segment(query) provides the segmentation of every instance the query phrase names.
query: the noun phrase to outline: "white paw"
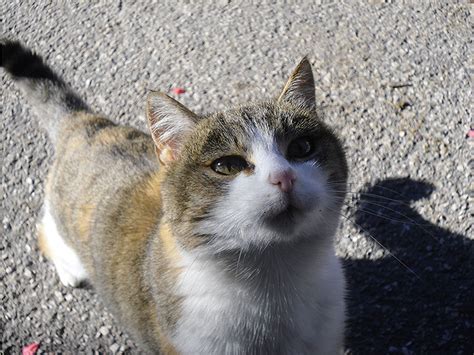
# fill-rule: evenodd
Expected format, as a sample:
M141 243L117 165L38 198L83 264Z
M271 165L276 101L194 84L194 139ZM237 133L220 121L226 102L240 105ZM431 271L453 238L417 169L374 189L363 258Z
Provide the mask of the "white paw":
M58 275L62 284L67 287L75 287L79 286L80 283L86 279L84 278L78 277L71 273L65 268L57 263L55 263L55 267Z
M87 279L87 274L76 251L66 243L59 233L55 222L50 212L49 202L46 199L45 203L44 214L42 222L42 228L44 239L45 249L47 249L48 257L52 260L63 285L70 287L76 287L83 281Z

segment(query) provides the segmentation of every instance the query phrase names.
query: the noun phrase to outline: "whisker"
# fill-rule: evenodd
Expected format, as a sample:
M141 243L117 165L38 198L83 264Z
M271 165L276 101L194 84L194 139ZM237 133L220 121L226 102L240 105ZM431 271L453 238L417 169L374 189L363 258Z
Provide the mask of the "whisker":
M384 196L371 193L364 192L360 192L360 195L363 196L367 196L375 198L379 198L385 200L393 202L398 202L396 203L402 204L411 208L411 205L408 203L402 200L399 200L391 198Z
M369 197L378 198L384 200L398 203L411 208L411 205L405 201L391 198L385 196L372 193L362 192L358 191L342 190L335 190L331 189L331 192L340 193L345 193L353 195L367 196Z
M328 208L329 209L343 218L353 223L359 228L369 235L369 236L375 243L381 247L391 256L396 260L405 268L421 281L423 281L422 280L414 270L413 270L392 253L380 242L369 232L354 221L352 221L346 216L340 213L339 211Z
M409 198L409 197L404 195L397 191L393 189L391 189L387 187L375 185L372 187L375 189L381 189L387 191L388 191L402 197L405 200ZM344 184L351 185L356 185L356 183L348 182L342 182L344 181L338 182L332 182L332 181L327 184L342 185L346 185Z
M414 224L418 226L425 232L430 235L434 238L434 236L429 231L422 227L424 225L417 222L412 218L394 209L381 204L377 204L377 203L365 200L362 202L369 204L379 207L384 208L390 211L395 213L400 216L407 219ZM431 224L424 224L425 226Z
M412 209L411 205L398 200L386 198L382 196L379 196L375 194L370 194L355 192L346 192L349 194L365 196L367 196L375 198L386 199L391 202L395 202L396 203ZM385 205L375 203L368 199L360 198L355 202L358 203L363 203L372 204L372 205L387 209L396 213L403 216L404 217L408 218L410 217L404 215L400 212L389 207ZM342 191L336 191L332 190L329 192L334 193L345 193ZM421 225L430 225L430 223L422 224L415 222L412 224ZM345 204L350 207L352 207L351 206L347 204L347 201Z
M358 191L342 190L337 190L331 189L330 192L336 194L341 194L341 195L345 194L353 196L359 196L363 197L366 196L370 198L385 200L386 201L396 203L407 207L412 208L411 204L404 201L386 197L382 195L380 195L369 193L362 192ZM360 200L367 201L367 199L360 198Z
M371 210L363 209L359 208L358 211L377 217L387 220L400 223L418 226L425 225L429 225L427 224L421 224L414 222L407 221L399 219L392 218L382 214L375 213L375 212Z
M432 224L426 223L422 224L417 222L412 218L392 208L385 205L370 201L369 199L360 198L357 202L365 203L385 209L395 213L400 216L407 219L408 221L393 219L384 215L374 214L376 216L387 219L401 222L418 226L426 233L435 239L434 235L422 226L428 226ZM389 198L375 194L371 194L363 192L346 192L349 194L364 196L368 196L370 197L383 199L391 202L395 202L406 207L412 208L412 206L408 203L394 199ZM331 192L340 193L344 193L343 191L339 191L331 190ZM358 210L364 211L368 211L361 208ZM347 206L352 207L346 204Z
M238 270L241 257L242 253L242 249L240 249L238 258L236 266L236 275L239 275L239 271Z
M187 270L185 271L185 275L184 273L181 283L182 281L182 284L185 284L185 280L189 272L194 264L197 260L199 256L199 254L196 255L196 256L189 266L186 267Z

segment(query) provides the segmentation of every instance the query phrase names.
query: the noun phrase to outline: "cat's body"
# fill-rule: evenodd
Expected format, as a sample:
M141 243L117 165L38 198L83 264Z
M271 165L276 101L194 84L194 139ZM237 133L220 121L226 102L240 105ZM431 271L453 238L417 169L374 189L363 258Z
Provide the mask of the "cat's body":
M337 227L341 196L332 196L328 185L333 180L342 191L347 175L344 155L337 140L323 124L312 117L314 90L309 62L302 61L277 101L252 105L200 118L164 95L151 94L148 104L148 116L153 139L135 129L118 126L106 119L93 115L76 95L35 56L15 43L2 44L4 66L42 110L43 120L55 146L56 155L46 183L44 215L39 227L40 248L53 261L63 284L73 286L88 278L113 313L143 347L150 352L200 354L335 354L342 349L344 321L344 280L339 262L334 255L333 236ZM310 136L323 144L323 151L300 159L312 140L302 137ZM285 159L279 152L281 148L299 158ZM52 94L58 92L60 97L51 105Z

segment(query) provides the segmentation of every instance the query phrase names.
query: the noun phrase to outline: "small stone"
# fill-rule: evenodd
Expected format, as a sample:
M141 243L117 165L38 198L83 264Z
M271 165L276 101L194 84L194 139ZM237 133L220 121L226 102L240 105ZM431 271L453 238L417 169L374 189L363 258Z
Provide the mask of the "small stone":
M112 353L117 353L120 347L117 343L115 343L111 345L109 349L110 349Z
M28 268L26 268L24 272L24 274L27 278L31 278L33 275L30 269Z
M55 290L54 295L58 301L59 302L61 302L63 299L63 297L61 293L62 292L56 291Z
M106 336L109 332L109 328L105 326L102 326L99 330L100 334L103 334L101 335Z
M65 297L66 301L70 302L73 298L73 296L69 293L65 295Z

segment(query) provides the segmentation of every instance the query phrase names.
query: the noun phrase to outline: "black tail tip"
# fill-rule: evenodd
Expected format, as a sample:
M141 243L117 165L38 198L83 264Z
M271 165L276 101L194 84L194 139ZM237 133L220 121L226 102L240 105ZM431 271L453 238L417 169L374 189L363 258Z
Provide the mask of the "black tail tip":
M29 52L20 42L6 39L0 39L0 46L1 52L0 67L4 67L8 70L12 63L14 58L18 57L20 54Z
M45 65L41 57L37 55L17 41L5 39L0 39L1 56L0 63L0 67L2 67L13 76L19 78L45 79L56 80L59 79L50 68Z

